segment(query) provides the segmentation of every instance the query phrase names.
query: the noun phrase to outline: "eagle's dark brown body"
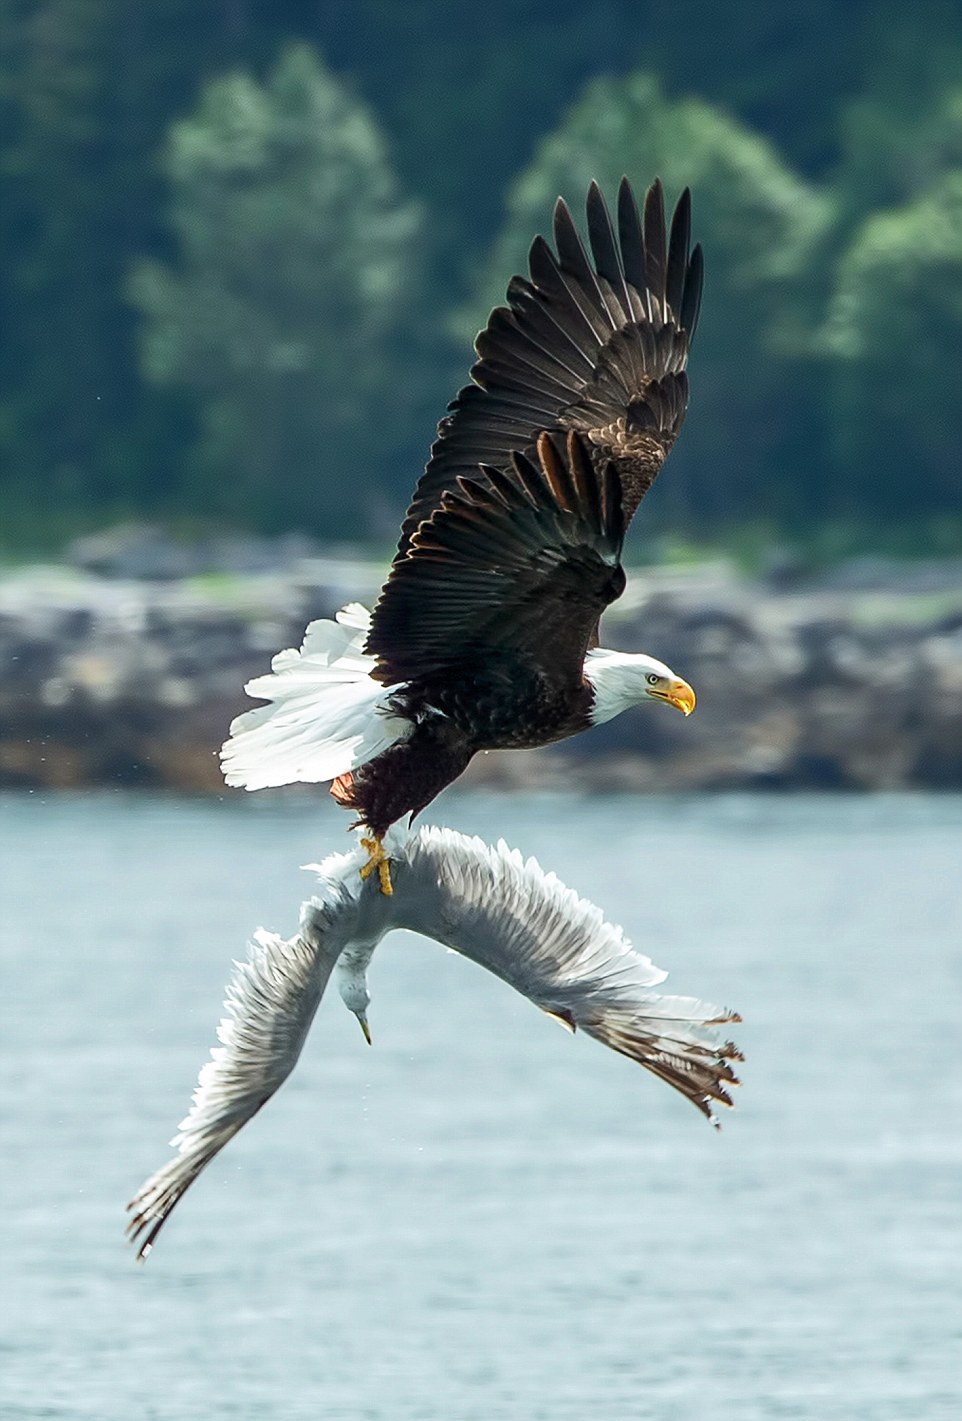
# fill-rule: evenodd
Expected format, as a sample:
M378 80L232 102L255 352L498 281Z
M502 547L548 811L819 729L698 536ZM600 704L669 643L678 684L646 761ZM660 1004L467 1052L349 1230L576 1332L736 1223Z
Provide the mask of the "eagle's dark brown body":
M358 812L358 821L379 836L404 815L418 813L463 772L473 755L482 750L505 748L531 748L552 743L587 729L591 725L592 689L582 677L577 684L563 684L537 669L505 661L502 665L485 665L483 669L408 688L395 699L396 709L415 724L411 735L336 782L332 792L339 803Z

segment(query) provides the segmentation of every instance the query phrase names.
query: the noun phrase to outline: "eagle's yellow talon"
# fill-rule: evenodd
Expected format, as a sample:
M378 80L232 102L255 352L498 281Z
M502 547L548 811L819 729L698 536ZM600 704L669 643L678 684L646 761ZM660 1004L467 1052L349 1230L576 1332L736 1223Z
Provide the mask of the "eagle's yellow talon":
M390 874L390 859L384 850L382 840L376 836L362 838L360 842L362 847L367 850L369 856L368 860L359 870L361 879L365 880L377 869L381 894L388 896L393 896L393 887Z

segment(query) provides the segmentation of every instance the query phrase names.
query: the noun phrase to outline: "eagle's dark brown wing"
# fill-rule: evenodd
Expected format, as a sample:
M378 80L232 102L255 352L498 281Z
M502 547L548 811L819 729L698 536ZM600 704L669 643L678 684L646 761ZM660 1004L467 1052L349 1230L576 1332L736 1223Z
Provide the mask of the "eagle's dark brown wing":
M535 439L541 430L577 430L585 434L595 460L614 459L621 484L627 523L653 482L682 425L688 398L687 358L698 315L702 285L701 248L690 249L690 198L687 189L678 201L668 233L662 186L657 180L647 192L641 217L629 181L623 179L618 193L617 234L599 187L592 182L586 199L589 257L567 206L560 198L554 211L555 254L543 237L536 238L529 253L530 279L514 277L507 290L508 306L495 309L475 345L480 358L471 371L474 383L464 388L450 406L402 527L397 558L405 555L420 523L434 511L459 477L476 478L479 463L510 473L513 453L522 452L533 459Z
M554 679L580 681L585 651L602 610L622 593L626 581L620 563L624 518L619 482L610 461L596 465L581 435L571 433L564 448L545 433L537 442L537 463L514 453L508 475L492 466L483 469L485 480L461 478L441 496L440 506L418 526L405 555L397 559L374 610L367 649L379 659L373 676L385 684L416 680L495 657L544 668Z

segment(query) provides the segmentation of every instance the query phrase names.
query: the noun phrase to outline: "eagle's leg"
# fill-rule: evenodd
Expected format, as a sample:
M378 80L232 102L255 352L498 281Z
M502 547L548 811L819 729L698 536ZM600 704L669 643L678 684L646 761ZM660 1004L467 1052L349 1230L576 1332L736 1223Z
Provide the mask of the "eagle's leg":
M360 844L369 854L368 861L360 868L360 877L365 880L377 869L381 894L388 896L394 895L390 872L390 859L383 846L383 836L372 831L370 836L361 837Z
M361 827L367 831L360 841L361 846L368 851L368 861L360 868L360 877L365 881L377 868L381 893L388 897L394 894L390 873L390 860L383 848L383 840L387 828L378 831L362 818L352 823L351 828ZM330 790L332 797L343 807L362 808L362 803L358 796L358 786L354 773L346 772L333 781Z
M335 779L330 792L339 804L357 811L358 817L351 827L362 827L365 836L360 841L370 856L359 872L365 880L377 869L381 893L393 895L389 858L382 843L390 827L406 816L418 813L448 784L466 768L473 752L458 729L444 717L435 716L416 724L407 738L389 747L375 758Z

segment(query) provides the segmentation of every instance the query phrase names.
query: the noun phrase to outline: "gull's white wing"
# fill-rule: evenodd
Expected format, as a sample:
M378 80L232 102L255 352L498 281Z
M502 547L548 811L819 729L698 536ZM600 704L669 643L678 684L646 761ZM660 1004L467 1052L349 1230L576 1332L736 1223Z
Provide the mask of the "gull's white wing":
M322 865L321 895L303 906L300 932L288 941L261 929L255 934L247 961L236 963L225 1001L226 1013L216 1032L221 1044L211 1050L211 1060L202 1067L191 1107L171 1143L178 1151L174 1158L147 1180L129 1204L128 1234L141 1260L145 1259L171 1210L208 1163L274 1094L293 1070L336 961L356 930L360 881L357 871L364 855L337 855Z
M668 975L633 949L620 928L607 922L600 910L501 841L496 847L447 829L425 827L407 845L406 861L395 868L396 923L433 937L494 973L573 1030L577 1027L647 1068L684 1094L716 1125L713 1103L732 1104L727 1087L739 1083L729 1062L743 1058L731 1042L721 1040L716 1027L741 1020L737 1015L691 997L658 995L647 990Z

